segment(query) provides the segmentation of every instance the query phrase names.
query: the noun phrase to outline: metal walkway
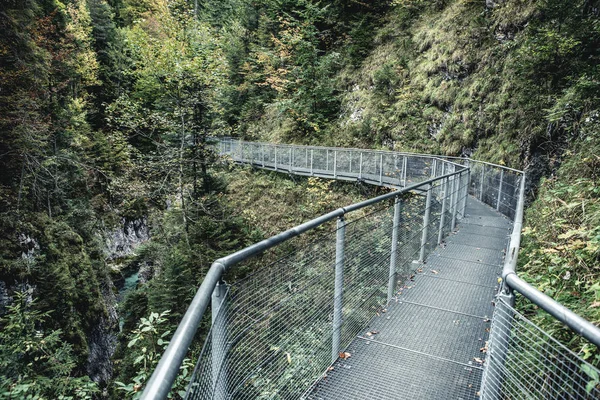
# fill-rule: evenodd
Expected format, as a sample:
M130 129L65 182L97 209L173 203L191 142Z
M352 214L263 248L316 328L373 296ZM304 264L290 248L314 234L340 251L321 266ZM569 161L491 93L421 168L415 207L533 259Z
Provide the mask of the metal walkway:
M600 400L600 370L563 345L514 309L516 291L538 311L543 310L600 349L600 330L519 278L516 272L525 197L525 175L522 171L470 159L371 150L258 143L222 138L213 143L223 160L286 173L363 182L398 190L330 212L214 261L142 394L142 399L166 399L194 340L197 329L210 303L212 319L184 397L191 400L400 399L523 399ZM319 238L235 282L227 282L227 271L256 256L310 230Z
M471 197L467 205L467 216L460 223L457 230L448 237L447 242L431 254L424 265L419 265L414 277L404 284L385 313L380 313L348 347L349 357L339 359L325 377L316 385L309 398L314 400L335 399L478 399L483 367L481 361L485 360L485 351L493 309L492 302L497 289L505 251L512 225L507 218Z

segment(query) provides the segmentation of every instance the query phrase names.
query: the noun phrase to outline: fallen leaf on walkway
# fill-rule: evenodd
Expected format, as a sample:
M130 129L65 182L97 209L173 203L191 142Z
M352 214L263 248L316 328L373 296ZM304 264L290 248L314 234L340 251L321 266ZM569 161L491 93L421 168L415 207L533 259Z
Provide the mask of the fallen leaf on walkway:
M471 388L474 386L472 384L468 384L468 387Z
M480 358L476 357L474 357L473 360L478 363L481 364L485 363L484 362L484 360Z
M340 358L343 359L347 359L351 357L351 353L347 352L340 352L339 355Z
M434 274L438 274L439 272L435 270L431 270L432 273Z
M326 370L329 372L334 370L334 368L335 367L331 366Z

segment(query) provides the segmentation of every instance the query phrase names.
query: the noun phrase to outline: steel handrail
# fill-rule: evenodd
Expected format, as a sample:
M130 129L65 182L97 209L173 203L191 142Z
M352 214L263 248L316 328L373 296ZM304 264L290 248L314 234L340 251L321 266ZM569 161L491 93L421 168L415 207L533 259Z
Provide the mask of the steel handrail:
M470 174L470 163L479 163L496 168L521 174L520 191L507 255L502 274L504 294L508 294L515 290L578 334L600 347L600 329L527 283L517 276L517 265L523 219L525 196L525 172L497 164L458 157L449 157L406 152L396 152L381 150L324 147L320 146L302 146L303 148L342 151L355 151L425 157L451 163L463 169L414 184L405 188L333 211L227 256L215 261L212 265L151 377L142 395L142 399L161 399L166 398L176 377L201 320L208 306L213 291L227 270L238 263L325 223L351 212L429 185L436 181L464 173L466 169ZM280 147L297 147L293 145L253 142L257 144ZM449 161L450 159L468 161L468 166ZM239 140L224 138L233 142Z
M423 181L393 192L381 195L349 206L343 207L287 230L215 261L211 266L166 349L145 388L141 398L145 400L166 398L179 372L179 367L182 363L196 333L198 327L211 299L213 291L222 278L226 271L236 264L284 242L305 232L313 229L327 222L332 221L346 214L418 189L444 179L464 173L464 169Z
M525 174L523 174L520 189L520 195L508 252L502 274L502 278L505 283L504 289L505 293L511 290L515 290L548 313L575 332L600 348L600 328L578 315L547 295L532 286L517 275L517 263L520 246L521 232L523 223L524 203Z

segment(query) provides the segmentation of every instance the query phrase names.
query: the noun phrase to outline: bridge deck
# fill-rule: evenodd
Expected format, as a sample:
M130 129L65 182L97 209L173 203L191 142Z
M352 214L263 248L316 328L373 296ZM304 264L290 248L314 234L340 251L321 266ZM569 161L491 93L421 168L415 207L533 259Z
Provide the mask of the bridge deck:
M483 366L478 360L485 360L485 352L480 351L486 344L493 308L492 302L503 261L504 253L512 225L508 219L477 200L468 198L466 217L459 222L458 229L447 238L445 243L428 257L425 264L418 265L413 279L405 283L386 312L374 318L369 326L348 347L349 359L338 359L330 372L314 386L308 398L312 400L345 399L478 399Z

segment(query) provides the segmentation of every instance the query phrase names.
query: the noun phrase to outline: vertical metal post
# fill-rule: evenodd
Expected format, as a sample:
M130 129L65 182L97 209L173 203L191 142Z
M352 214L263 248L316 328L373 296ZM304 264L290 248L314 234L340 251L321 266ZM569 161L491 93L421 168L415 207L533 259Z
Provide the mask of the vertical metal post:
M503 179L504 171L505 170L501 169L500 179L498 193L497 199L496 210L499 210L501 202L502 193L503 185Z
M456 175L453 178L453 182L452 189L453 193L452 210L452 214L451 229L454 230L456 225L456 220L458 205L458 194L459 180Z
M433 159L433 165L430 178L434 178L436 175L437 164L437 160L435 159Z
M481 201L483 201L483 184L485 176L485 164L482 164L482 169L480 182L479 199Z
M381 153L380 156L380 172L379 181L380 185L382 184L383 170L383 153Z
M314 154L314 150L312 148L310 151L310 175L313 176L314 176L313 165Z
M398 179L398 186L400 186L400 181L398 178L398 158L397 154L394 154L394 178Z
M466 212L467 200L469 195L469 191L471 186L471 164L470 160L467 160L467 167L468 169L466 175L466 182L465 195L463 205L463 210L462 214L464 218L466 216Z
M342 318L343 296L343 282L344 258L345 224L344 217L340 216L337 221L336 246L335 274L334 291L334 309L333 322L332 345L332 363L337 360L339 353L341 340Z
M363 154L364 153L360 152L359 167L359 180L363 179L362 178L362 172L363 158Z
M328 165L329 167L329 151L330 150L326 149L326 166L325 170L328 172L329 170Z
M305 151L305 168L308 168L308 148L306 148Z
M264 169L265 165L265 148L264 144L261 144L261 156L262 166Z
M426 203L424 213L423 222L423 226L420 251L419 262L423 262L425 257L425 252L426 248L425 247L427 242L428 234L428 229L430 217L432 185L428 185L427 190Z
M512 326L512 312L509 307L513 307L515 300L514 294L510 291L505 289L496 298L494 314L489 340L488 351L481 386L481 398L485 400L498 400L503 399L502 389L504 378L504 367L508 351L510 334Z
M289 150L289 172L292 172L293 160L293 149L290 145Z
M277 159L277 147L275 144L274 149L274 166L276 172L278 170Z
M337 179L337 150L334 150L334 163L333 167L334 179Z
M402 180L403 184L402 186L406 187L407 171L407 159L406 155L404 156L403 157L403 169L402 173L403 177Z
M388 289L387 302L389 303L394 295L395 290L396 278L397 249L398 243L398 234L400 222L401 201L399 196L395 196L394 211L393 223L392 238L392 242L390 260L389 274Z
M437 240L438 245L440 245L442 241L443 235L443 230L445 222L446 206L446 200L448 193L447 189L448 183L448 178L444 178L443 180L442 187L442 195L441 193L442 201L442 208L441 212L439 229L438 236L438 242Z
M227 351L227 331L226 322L227 302L226 304L227 287L224 282L219 282L213 291L211 299L212 316L211 345L212 369L213 399L227 399L227 380L225 362Z

